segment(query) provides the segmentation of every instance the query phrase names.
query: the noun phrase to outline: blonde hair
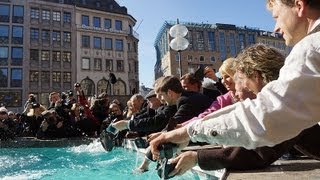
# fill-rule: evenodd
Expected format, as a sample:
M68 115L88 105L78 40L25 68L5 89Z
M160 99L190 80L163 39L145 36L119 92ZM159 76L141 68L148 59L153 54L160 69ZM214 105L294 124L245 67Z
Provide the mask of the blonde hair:
M226 59L220 67L219 70L219 72L223 78L224 75L227 75L232 78L233 78L234 74L235 74L235 70L233 68L233 64L235 60L235 58L230 58Z

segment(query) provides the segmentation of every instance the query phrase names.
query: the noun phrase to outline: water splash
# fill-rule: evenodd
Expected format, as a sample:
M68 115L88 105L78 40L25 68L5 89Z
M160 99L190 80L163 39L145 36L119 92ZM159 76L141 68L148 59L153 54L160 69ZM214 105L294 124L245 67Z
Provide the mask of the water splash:
M93 142L88 145L82 145L68 148L67 151L75 153L103 153L101 152L105 153L106 152L102 146L99 140L100 139L95 139Z

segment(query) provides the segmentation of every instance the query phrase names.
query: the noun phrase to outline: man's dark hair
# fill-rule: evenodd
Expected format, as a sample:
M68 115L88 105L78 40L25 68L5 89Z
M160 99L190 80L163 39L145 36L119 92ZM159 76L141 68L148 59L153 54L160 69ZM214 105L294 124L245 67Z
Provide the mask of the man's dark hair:
M165 76L157 86L156 92L163 92L167 93L169 89L175 92L176 93L180 93L184 90L183 89L181 85L180 81L177 77L173 76L166 76L166 78Z
M195 74L191 73L188 73L184 75L180 78L180 81L185 80L189 82L191 84L197 84L198 88L200 89L202 85L201 81L202 79L201 80L196 77Z

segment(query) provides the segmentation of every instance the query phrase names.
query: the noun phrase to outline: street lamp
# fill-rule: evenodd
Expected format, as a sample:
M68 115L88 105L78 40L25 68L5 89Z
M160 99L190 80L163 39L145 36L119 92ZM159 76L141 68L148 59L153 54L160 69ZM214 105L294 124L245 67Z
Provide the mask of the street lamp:
M179 24L179 19L177 19L177 24L171 27L169 31L170 36L174 38L170 41L170 42L169 46L174 50L178 52L179 70L180 77L182 76L182 72L181 57L181 51L182 51L188 48L189 44L188 40L185 38L183 38L187 35L188 31L188 30L185 25Z

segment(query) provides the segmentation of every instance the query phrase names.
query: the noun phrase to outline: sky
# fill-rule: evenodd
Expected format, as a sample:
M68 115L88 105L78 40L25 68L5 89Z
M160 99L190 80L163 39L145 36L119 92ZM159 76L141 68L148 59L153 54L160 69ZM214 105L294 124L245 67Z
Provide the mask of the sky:
M133 29L139 34L139 74L140 84L152 88L154 80L154 67L156 60L156 54L154 44L157 34L165 21L175 21L178 19L182 22L208 23L213 24L218 23L233 24L237 26L244 26L262 29L262 30L273 31L275 24L270 12L266 8L266 0L197 0L199 1L191 0L116 0L120 6L125 6L127 9L129 14L137 20L136 24Z

